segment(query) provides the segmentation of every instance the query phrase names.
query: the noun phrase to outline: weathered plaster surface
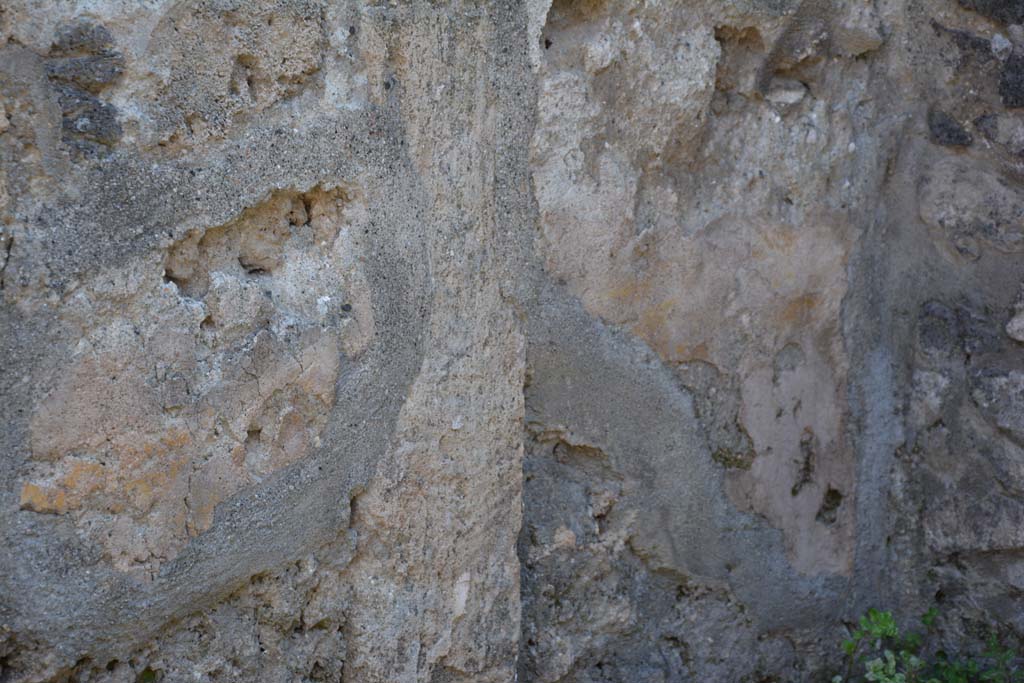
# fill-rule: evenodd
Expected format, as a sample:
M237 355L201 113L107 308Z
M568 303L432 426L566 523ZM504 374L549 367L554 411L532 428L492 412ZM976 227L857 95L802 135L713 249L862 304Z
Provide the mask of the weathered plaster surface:
M0 7L0 415L0 681L55 681L802 681L827 673L845 622L870 605L911 616L939 602L948 638L990 625L1021 637L1024 539L1024 167L1024 10L1016 0L509 0L504 2L352 0L13 0Z

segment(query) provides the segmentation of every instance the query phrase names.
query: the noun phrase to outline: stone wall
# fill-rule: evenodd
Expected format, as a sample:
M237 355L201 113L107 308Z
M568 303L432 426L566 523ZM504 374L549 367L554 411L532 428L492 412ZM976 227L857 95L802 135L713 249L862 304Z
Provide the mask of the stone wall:
M847 623L869 606L889 608L907 620L937 604L949 644L994 626L1011 639L1024 634L1024 2L1005 0L11 0L0 7L0 412L0 681L133 683L138 681L397 682L824 681Z

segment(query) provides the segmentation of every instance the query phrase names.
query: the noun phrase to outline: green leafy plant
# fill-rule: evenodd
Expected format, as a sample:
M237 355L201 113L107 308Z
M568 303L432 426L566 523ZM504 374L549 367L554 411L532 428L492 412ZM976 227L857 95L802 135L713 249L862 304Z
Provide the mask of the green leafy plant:
M925 648L925 635L934 634L939 612L933 607L920 618L926 633L913 632L902 634L892 612L871 609L860 618L858 625L842 643L842 649L846 662L844 673L833 678L831 683L857 683L865 681L875 683L1024 683L1024 671L1019 667L1021 657L1013 650L1004 646L994 634L990 636L979 658L954 658L941 650L932 651Z

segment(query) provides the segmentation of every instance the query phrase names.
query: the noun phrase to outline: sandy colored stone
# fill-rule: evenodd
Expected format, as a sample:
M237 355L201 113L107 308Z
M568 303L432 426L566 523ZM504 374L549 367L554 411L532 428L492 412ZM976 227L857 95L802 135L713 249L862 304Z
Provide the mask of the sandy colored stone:
M1019 26L999 3L962 0L507 0L231 0L8 1L0 10L0 489L0 679L17 683L183 681L447 683L808 680L835 672L846 627L872 606L910 620L941 599L944 644L990 629L1021 637L1024 619L1012 597L1023 588L1024 453L1021 350L1022 214Z

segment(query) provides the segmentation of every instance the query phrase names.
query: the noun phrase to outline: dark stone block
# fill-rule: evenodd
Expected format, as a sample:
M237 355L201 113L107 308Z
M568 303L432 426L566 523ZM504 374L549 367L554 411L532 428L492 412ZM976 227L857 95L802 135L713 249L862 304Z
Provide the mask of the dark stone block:
M993 20L1006 24L1015 24L1024 23L1024 0L959 0L961 6L979 13Z
M933 107L928 113L927 121L932 140L938 144L948 146L970 146L973 142L973 137L954 117L939 109Z
M104 145L114 145L121 137L123 131L117 119L117 111L115 107L98 99L87 92L72 86L64 86L59 89L59 100L63 115L63 127L65 141L76 138L84 139Z
M999 90L1004 106L1011 108L1024 107L1024 55L1014 53L1005 63L1000 79Z
M933 20L930 24L937 35L949 39L961 54L958 63L959 68L964 68L971 64L982 65L988 64L996 59L992 51L990 40L975 35L967 31L948 28Z
M84 20L59 28L52 47L51 53L55 55L96 54L103 52L113 45L112 36L105 27Z
M119 55L73 57L50 60L47 65L47 74L52 80L73 84L87 91L95 93L117 80L123 72L124 61Z
M974 120L974 125L988 140L993 141L997 139L999 127L999 122L998 115L994 114L986 114L979 117Z

